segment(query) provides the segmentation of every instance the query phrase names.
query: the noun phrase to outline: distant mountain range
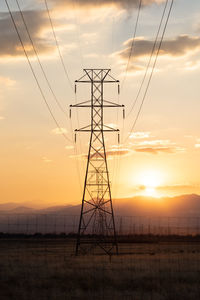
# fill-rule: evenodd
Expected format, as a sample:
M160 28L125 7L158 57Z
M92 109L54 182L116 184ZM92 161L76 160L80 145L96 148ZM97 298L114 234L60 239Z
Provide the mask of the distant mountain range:
M116 229L119 234L178 234L200 234L200 196L193 194L191 195L185 195L174 197L157 198L143 197L137 197L113 200L113 204L115 213L115 219ZM0 205L0 233L23 234L47 233L51 234L70 233L76 233L79 223L80 205L53 206L41 209L32 208L29 204L24 203L20 205L15 203L5 203Z
M113 202L115 214L121 216L150 216L154 217L161 216L177 216L175 217L185 216L200 217L200 196L195 194L191 194L189 195L184 195L173 197L154 198L150 197L139 196L131 198L118 199L114 199ZM47 214L79 215L80 211L80 205L53 206L41 209L31 208L29 203L18 204L16 203L4 203L0 205L0 214L41 214Z

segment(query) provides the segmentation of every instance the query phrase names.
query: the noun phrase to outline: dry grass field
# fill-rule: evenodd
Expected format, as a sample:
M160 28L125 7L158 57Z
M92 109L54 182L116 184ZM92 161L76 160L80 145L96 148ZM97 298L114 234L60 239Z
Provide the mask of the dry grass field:
M2 238L0 241L0 299L27 300L33 300L48 299L52 300L67 299L111 299L158 300L195 300L200 299L200 243L195 241L191 242L133 243L122 243L119 245L120 255L109 257L105 255L73 256L74 240L62 238L52 239L42 238L32 239L8 239Z

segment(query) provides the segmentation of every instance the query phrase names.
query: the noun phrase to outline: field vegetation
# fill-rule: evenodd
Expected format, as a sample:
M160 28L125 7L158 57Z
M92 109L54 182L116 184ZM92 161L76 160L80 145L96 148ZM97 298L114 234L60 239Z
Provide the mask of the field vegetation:
M200 244L198 240L162 242L155 241L147 243L129 242L124 242L119 244L119 249L120 253L118 256L96 255L74 256L74 246L75 242L73 238L29 238L4 238L0 238L0 299L26 300L47 299L56 300L61 299L105 299L164 300L195 300L200 299Z

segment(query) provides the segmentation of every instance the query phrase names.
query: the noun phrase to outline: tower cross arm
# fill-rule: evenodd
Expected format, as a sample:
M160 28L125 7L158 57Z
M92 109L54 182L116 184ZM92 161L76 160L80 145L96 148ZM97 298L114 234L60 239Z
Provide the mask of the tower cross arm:
M75 83L92 83L90 82L98 83L102 83L100 82L107 83L118 83L121 81L117 80L105 80L101 79L103 80L98 79L94 80L85 80L87 79L83 80L79 79L81 80L75 80Z
M117 80L112 76L110 74L111 69L84 69L84 72L85 74L77 80L75 80L75 83L89 83L93 82L98 83L104 82L105 83L119 83L119 80ZM107 78L109 79L106 79Z
M72 105L70 105L70 108L77 108L81 107L90 108L94 107L111 108L115 107L120 108L120 107L124 108L125 107L124 105L120 105L120 104L104 100L103 99L103 103L101 104L91 104L91 101L86 101L82 102Z

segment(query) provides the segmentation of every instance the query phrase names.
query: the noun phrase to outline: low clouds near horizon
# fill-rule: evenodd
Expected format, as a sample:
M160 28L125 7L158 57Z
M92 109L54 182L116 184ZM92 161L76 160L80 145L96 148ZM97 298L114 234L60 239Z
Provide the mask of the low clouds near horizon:
M166 185L160 186L156 187L156 190L163 192L175 192L181 194L179 193L183 193L187 192L190 193L191 191L193 192L197 189L199 188L199 184L195 185L196 184L185 183L187 184L182 184Z

